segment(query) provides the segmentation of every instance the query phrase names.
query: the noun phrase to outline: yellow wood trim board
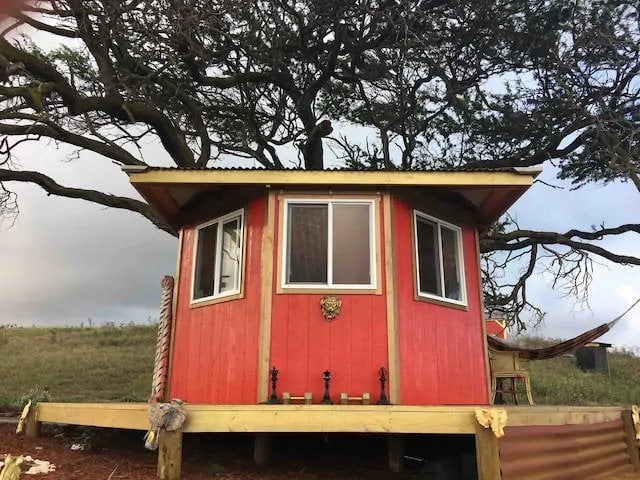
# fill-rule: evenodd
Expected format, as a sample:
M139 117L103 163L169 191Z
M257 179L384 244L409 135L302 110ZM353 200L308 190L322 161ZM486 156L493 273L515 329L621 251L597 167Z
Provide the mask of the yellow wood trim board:
M176 263L176 269L174 279L174 286L172 302L172 314L170 338L169 354L165 392L164 396L166 401L169 395L174 352L175 334L177 311L177 307L179 288L181 263L182 257L183 233L183 229L180 229L178 237L178 247Z
M385 276L386 298L387 336L388 343L389 393L389 399L392 404L400 404L400 387L398 341L397 314L395 279L393 236L392 201L390 194L383 194L383 201L384 245L384 266Z
M480 249L479 242L479 232L476 228L474 232L475 239L477 263L478 272L479 290L478 295L479 293L480 316L482 337L484 357L486 385L488 403L492 404L494 400L492 397L491 378L488 347L487 334L485 316L485 311L483 291L483 285L481 271Z
M273 282L274 243L275 227L275 193L269 192L267 200L266 217L262 239L262 263L261 306L259 324L257 386L257 402L266 402L268 398L271 327L271 321Z

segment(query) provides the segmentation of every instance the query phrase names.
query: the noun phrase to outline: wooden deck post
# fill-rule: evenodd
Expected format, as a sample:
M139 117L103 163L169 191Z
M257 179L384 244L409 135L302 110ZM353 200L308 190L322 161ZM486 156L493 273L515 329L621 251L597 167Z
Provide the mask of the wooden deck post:
M404 469L404 436L395 434L388 435L388 452L389 468L392 472L401 473Z
M638 442L636 438L636 432L631 410L626 409L621 412L624 429L626 436L626 441L631 463L632 463L636 471L640 471L640 462L638 446Z
M255 434L254 439L254 462L257 466L261 467L265 467L269 463L270 451L270 435L262 433L260 434Z
M35 411L31 411L28 416L25 423L25 436L32 438L39 438L41 434L41 422L37 420Z
M478 476L478 480L500 480L501 476L499 454L499 441L490 428L486 428L476 423L476 432L475 437L476 453Z
M182 445L182 430L170 431L160 430L159 435L158 470L158 476L159 480L181 480Z

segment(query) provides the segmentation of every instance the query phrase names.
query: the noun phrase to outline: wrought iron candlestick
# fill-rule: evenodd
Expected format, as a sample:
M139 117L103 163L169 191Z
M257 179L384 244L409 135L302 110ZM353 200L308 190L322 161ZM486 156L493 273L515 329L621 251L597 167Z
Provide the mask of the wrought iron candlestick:
M333 403L330 397L329 387L329 383L331 378L331 372L327 370L323 372L323 377L325 385L324 395L322 399L321 404L333 404Z
M278 371L275 366L270 370L271 389L271 393L267 403L272 404L277 404L281 403L277 395L276 388L278 379L278 375L279 371Z
M380 397L376 404L380 405L389 405L390 403L387 397L386 392L386 383L388 379L385 368L381 367L379 371L380 375L379 379L381 387Z

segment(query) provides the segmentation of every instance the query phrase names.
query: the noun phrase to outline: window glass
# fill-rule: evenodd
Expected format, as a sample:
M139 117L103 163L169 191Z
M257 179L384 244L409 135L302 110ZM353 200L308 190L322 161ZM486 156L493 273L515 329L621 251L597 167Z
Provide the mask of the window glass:
M444 289L446 298L457 300L462 300L461 282L459 276L459 270L458 233L455 231L444 226L441 226L441 234L442 252L444 279Z
M237 290L239 286L241 250L240 243L240 219L236 218L223 224L221 249L220 266L219 291L221 293Z
M333 222L332 240L333 279L333 284L369 285L371 281L370 208L370 204L347 204L335 203L332 210Z
M328 237L328 204L321 204L302 203L298 204L289 204L288 213L288 257L286 278L289 283L327 283Z
M194 287L193 298L197 299L214 295L214 283L216 260L217 224L213 224L198 230L195 266Z
M418 265L419 291L425 293L442 296L442 292L441 288L438 233L437 224L417 217L416 222L417 248Z

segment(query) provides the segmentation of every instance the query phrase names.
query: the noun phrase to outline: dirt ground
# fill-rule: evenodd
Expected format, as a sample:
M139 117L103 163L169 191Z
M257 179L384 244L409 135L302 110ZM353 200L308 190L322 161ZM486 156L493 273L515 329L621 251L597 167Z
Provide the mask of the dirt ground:
M252 463L252 440L250 436L228 435L185 435L183 447L183 479L188 480L220 479L225 480L349 480L358 479L377 480L418 478L414 472L396 476L386 469L386 453L383 442L360 438L356 443L349 439L331 440L321 437L311 437L282 439L273 445L273 465L261 470ZM22 476L26 478L53 480L156 480L156 465L157 453L143 449L142 432L109 430L105 429L95 430L71 428L45 427L41 439L31 439L15 433L15 425L0 425L0 460L6 455L29 455L36 459L48 461L56 466L56 471L44 475ZM83 443L92 447L85 450L71 450L73 443ZM357 445L354 450L348 445Z
M221 479L226 480L399 480L431 478L421 473L421 464L408 460L406 472L402 475L390 473L386 464L386 445L383 438L363 435L359 436L327 437L316 435L280 437L272 443L272 465L264 469L257 468L252 461L252 437L248 435L185 435L183 446L183 480ZM143 432L102 429L44 426L42 438L32 439L15 434L15 425L0 423L0 460L7 455L29 455L35 459L48 461L56 466L55 472L22 477L47 480L155 480L157 453L143 449ZM640 476L633 474L606 480L640 480ZM442 447L446 450L462 446L459 442ZM74 444L84 445L84 450L71 449Z

